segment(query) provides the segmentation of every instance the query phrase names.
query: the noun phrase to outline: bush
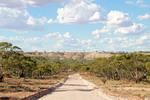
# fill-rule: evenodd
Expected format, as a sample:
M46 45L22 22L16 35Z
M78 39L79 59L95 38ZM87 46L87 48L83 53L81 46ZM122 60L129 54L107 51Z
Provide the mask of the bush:
M150 62L147 62L146 64L146 68L149 73L150 73Z
M149 81L150 81L150 77L149 75L145 78Z
M107 80L106 78L102 78L101 81L105 84Z

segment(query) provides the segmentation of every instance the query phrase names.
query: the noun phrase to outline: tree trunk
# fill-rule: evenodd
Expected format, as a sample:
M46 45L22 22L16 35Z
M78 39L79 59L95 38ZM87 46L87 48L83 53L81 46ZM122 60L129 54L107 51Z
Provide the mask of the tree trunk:
M0 82L3 82L4 76L3 74L0 74Z

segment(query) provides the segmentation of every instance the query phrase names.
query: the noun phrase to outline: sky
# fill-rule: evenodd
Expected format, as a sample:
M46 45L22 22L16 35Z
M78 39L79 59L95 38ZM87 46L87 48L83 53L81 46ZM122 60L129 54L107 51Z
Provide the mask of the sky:
M50 52L54 51L55 52L59 51L64 52L62 51L69 52L74 52L79 51L84 52L107 51L111 52L124 51L130 52L139 51L150 51L150 4L149 0L0 0L0 42L9 42L22 48L23 51L28 52L40 51L41 52L45 51Z

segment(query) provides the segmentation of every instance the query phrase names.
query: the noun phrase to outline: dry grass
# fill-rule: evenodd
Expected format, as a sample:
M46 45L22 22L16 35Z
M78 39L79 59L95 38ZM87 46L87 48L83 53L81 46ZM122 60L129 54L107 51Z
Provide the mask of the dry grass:
M48 79L22 79L6 78L5 77L4 82L1 82L0 85L0 100L16 100L23 97L30 95L43 90L46 89L51 88L49 87L53 86L61 81L65 79L66 75L57 75L59 76L52 77Z
M123 96L123 97L132 96L137 96L141 99L138 100L143 99L146 97L150 97L150 83L146 82L142 82L137 84L134 82L129 82L128 80L118 81L111 80L107 80L105 84L103 82L103 78L99 78L86 73L87 74L81 74L84 79L88 80L93 83L102 87L102 88L105 92L109 93L109 91L115 93L117 93ZM126 95L128 96L125 96Z

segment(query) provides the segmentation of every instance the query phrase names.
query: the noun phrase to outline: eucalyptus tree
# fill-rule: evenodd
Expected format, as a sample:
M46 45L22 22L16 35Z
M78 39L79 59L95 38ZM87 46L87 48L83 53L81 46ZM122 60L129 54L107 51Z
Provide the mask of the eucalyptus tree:
M20 58L22 54L20 52L22 51L20 47L16 46L14 46L10 43L6 42L1 42L0 45L0 68L1 74L0 76L3 76L4 78L4 74L9 75L7 74L12 74L14 70L11 69L17 69L15 68L21 65L20 62L21 58Z

